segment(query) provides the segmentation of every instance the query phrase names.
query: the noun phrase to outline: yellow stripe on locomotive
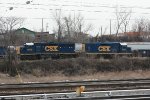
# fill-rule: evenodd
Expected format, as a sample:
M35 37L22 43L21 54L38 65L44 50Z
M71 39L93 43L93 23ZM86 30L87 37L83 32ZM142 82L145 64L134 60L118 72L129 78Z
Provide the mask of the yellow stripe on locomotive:
M58 51L58 46L45 46L45 51Z
M111 46L100 46L99 45L98 50L102 52L107 52L111 51L110 48L111 50Z
M20 54L20 46L17 46L16 49L16 54Z

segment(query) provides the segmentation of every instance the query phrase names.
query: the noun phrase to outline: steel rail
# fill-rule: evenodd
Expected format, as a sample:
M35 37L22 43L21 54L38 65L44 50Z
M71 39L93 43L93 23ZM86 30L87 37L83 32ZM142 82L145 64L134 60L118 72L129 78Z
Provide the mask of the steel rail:
M12 100L12 99L15 100L28 100L26 99L31 100L102 100L100 99L105 100L123 100L121 99L126 100L149 100L150 98L150 89L137 89L133 90L120 90L104 91L97 91L85 92L80 96L76 96L75 92L69 93L59 93L43 94L34 94L26 95L28 94L20 95L16 95L4 96L0 96L0 99L4 99L3 98L8 100L8 98Z
M23 93L48 93L64 91L62 92L70 91L68 92L75 91L76 87L83 86L87 87L86 88L85 90L87 91L91 91L95 90L99 91L100 90L107 90L124 89L142 89L140 88L146 89L150 89L150 80L148 79L138 80L140 79L137 79L133 80L114 80L98 81L99 80L93 81L80 81L72 82L74 81L66 82L60 82L42 83L33 83L15 84L0 84L0 95L14 94Z
M130 96L117 96L103 97L85 97L71 98L61 98L51 99L54 100L150 100L150 95L134 95ZM48 98L47 100L49 100Z

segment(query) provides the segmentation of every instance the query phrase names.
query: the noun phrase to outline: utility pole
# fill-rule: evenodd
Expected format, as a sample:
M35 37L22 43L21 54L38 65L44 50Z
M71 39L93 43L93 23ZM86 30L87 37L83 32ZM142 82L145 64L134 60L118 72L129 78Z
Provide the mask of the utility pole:
M102 34L103 36L102 31L102 25L101 27L101 41L103 41L103 37Z
M103 34L102 33L102 25L101 28L101 38Z
M43 28L43 17L42 20L42 31L41 29L42 33L44 29Z
M110 20L110 36L111 34L111 18Z

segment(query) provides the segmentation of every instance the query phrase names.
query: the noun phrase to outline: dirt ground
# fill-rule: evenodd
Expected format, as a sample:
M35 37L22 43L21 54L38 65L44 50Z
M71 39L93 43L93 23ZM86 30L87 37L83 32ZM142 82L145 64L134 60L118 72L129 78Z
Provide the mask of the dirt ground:
M67 77L61 74L53 75L54 76L38 77L30 75L22 75L14 77L10 77L9 75L0 73L0 82L1 84L8 83L22 83L37 82L46 82L61 81L70 81L85 80L106 80L121 79L129 79L144 78L150 78L150 71L146 71L139 70L135 71L129 71L115 72L111 72L107 73L109 72L98 73L90 75L77 76Z

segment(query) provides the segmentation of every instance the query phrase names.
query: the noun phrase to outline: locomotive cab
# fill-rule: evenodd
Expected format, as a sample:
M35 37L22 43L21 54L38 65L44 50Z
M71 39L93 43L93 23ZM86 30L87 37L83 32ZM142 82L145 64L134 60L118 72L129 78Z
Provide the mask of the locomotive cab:
M120 43L121 47L119 48L122 50L119 50L123 53L131 53L131 48L127 46L127 43Z

